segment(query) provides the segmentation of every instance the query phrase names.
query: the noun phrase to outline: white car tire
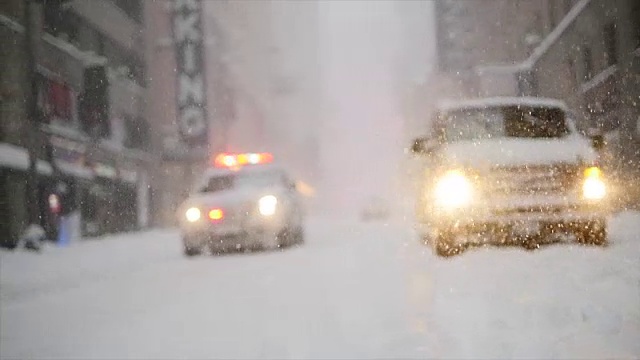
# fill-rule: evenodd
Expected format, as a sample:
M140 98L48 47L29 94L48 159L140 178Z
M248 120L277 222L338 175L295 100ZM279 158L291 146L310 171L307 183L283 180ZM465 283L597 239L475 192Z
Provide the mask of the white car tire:
M197 249L199 248L185 246L184 249L184 255L188 257L193 257L201 254L202 253L201 249Z
M430 240L434 253L440 257L450 257L455 256L461 254L464 250L464 246L460 244L457 244L455 240L458 235L454 233L450 232L439 232L437 236Z
M576 236L579 242L586 244L590 244L600 246L606 246L608 243L607 237L607 233L606 220L602 219L597 219L599 220L590 221L584 224L582 224L577 232Z

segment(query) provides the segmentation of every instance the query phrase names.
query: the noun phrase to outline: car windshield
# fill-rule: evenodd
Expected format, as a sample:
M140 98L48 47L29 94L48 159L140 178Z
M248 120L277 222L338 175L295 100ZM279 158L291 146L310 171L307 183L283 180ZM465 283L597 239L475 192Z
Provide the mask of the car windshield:
M282 174L276 171L251 171L244 173L219 175L210 177L204 186L198 191L202 193L213 193L228 190L234 188L259 187L268 187L277 185L282 182Z
M498 107L463 109L446 112L439 118L437 130L446 142L466 140L477 140L506 137L525 138L558 138L568 134L568 129L563 111L561 109L545 107L511 106Z
M251 172L243 174L239 174L236 178L236 186L241 188L246 187L269 187L278 185L282 183L283 176L280 172L273 170L268 171Z
M205 185L198 192L205 193L213 193L222 191L230 189L234 187L235 175L224 175L220 176L214 176L209 178Z

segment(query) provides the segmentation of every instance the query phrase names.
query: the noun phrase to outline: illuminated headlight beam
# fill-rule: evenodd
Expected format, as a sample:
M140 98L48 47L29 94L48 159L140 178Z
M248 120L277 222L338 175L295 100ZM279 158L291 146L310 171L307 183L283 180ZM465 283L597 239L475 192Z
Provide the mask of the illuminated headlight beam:
M435 187L435 200L437 205L450 209L459 208L468 205L471 201L473 193L472 183L459 171L449 171L438 181Z
M583 183L582 189L583 197L589 200L598 200L603 199L606 195L606 185L602 178L602 172L600 168L595 166L585 169L584 174L585 179Z
M271 216L275 214L278 202L277 198L275 196L271 195L267 195L260 198L258 205L259 205L259 211L261 215L266 216Z
M201 217L201 213L199 209L195 207L190 207L192 208L187 209L185 213L185 216L188 222L195 222L199 220Z
M583 187L582 186L583 196L585 199L594 200L599 200L605 197L606 193L606 185L601 179L597 178L588 178L584 180Z

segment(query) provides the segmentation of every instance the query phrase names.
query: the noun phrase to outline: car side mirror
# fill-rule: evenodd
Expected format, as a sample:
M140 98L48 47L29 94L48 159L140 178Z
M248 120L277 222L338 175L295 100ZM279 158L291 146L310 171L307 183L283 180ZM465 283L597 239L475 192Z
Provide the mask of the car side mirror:
M428 138L422 137L414 139L411 145L410 149L412 153L417 154L428 154L432 153L435 149L437 144L432 140Z
M601 150L604 148L605 144L605 140L603 135L599 134L595 135L593 135L590 137L592 146L595 150Z

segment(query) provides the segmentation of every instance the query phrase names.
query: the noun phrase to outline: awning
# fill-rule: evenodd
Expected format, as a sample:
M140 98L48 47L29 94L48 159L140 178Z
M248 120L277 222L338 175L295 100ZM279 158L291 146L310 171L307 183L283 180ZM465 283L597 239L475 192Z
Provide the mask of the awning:
M82 166L61 161L57 161L56 164L57 168L65 174L74 177L83 179L90 180L94 179L94 174L92 170L86 167Z
M29 155L26 149L18 146L6 143L0 143L0 167L8 168L17 170L26 171L29 169ZM43 175L50 175L54 172L51 166L48 162L42 160L38 160L37 165L37 172Z

